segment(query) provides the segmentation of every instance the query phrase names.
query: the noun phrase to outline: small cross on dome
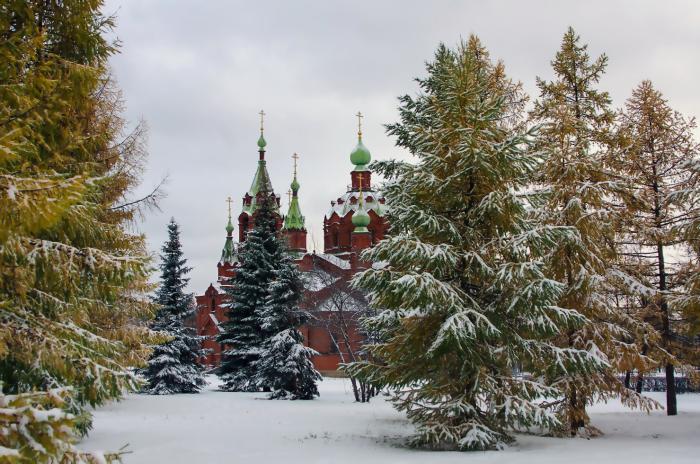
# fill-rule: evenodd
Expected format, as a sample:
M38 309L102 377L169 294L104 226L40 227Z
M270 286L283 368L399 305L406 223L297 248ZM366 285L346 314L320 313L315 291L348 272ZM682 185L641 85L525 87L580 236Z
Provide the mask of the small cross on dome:
M362 134L362 118L364 117L361 112L357 111L359 112L355 115L358 119L358 136L361 140Z
M298 154L295 152L292 156L292 157L294 161L294 178L296 178L297 174L297 162L299 159L300 158Z
M260 130L262 134L264 130L264 117L266 113L265 114L264 110L262 110L259 112L260 118Z

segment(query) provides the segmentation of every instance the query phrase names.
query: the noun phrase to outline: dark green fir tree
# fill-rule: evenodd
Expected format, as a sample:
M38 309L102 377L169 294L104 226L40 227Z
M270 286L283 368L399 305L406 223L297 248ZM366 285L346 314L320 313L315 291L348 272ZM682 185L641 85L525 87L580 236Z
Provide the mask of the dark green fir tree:
M195 309L191 295L184 292L189 279L184 276L192 269L186 266L187 261L183 256L179 227L173 218L168 225L168 239L162 247L160 270L161 270L161 283L154 300L160 306L151 329L163 332L172 337L170 341L155 347L143 373L147 380L146 393L160 395L182 393L197 393L206 382L197 359L200 354L200 338L194 333L194 329L185 325L184 321L193 315Z
M279 253L279 242L276 238L276 219L273 208L274 197L264 189L259 196L261 200L255 214L255 225L240 248L239 259L241 263L226 289L226 293L228 297L227 310L228 321L221 325L222 331L216 340L225 347L218 374L223 381L222 390L231 391L257 391L262 388L269 389L269 385L260 385L257 367L257 362L262 351L264 336L262 329L261 315L269 294L271 285L275 278L275 267L273 257Z
M261 355L258 362L259 384L268 386L271 390L270 399L312 399L319 395L316 383L322 378L313 365L311 358L316 352L311 348L304 346L303 336L297 327L308 321L309 315L299 307L303 289L300 271L287 253L282 249L274 259L276 267L275 278L269 289L269 294L262 312L262 328L265 338Z

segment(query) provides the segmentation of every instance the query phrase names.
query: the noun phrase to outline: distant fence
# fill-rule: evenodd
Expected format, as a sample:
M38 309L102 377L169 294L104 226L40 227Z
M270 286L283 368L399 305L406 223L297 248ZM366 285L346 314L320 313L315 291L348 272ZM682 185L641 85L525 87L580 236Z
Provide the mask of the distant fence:
M662 392L666 391L666 378L657 374L645 376L644 375L642 383L642 391L647 391ZM686 376L676 376L675 379L676 393L695 393L700 392L700 385L694 384ZM636 384L636 376L632 375L630 382L630 388L634 388ZM624 376L621 376L621 380L624 380Z

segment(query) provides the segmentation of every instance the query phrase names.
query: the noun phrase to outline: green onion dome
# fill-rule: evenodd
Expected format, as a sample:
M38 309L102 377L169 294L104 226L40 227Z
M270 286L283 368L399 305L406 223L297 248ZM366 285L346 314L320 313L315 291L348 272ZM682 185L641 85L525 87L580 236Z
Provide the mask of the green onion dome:
M300 187L300 185L296 178L295 176L290 186L293 193L297 193Z
M351 153L350 157L351 163L358 167L362 166L363 167L371 162L371 155L368 149L364 145L360 138L356 147Z
M264 150L264 149L266 146L266 142L264 138L262 132L258 140L257 144L260 150Z
M227 224L226 229L227 234L231 235L234 229L234 227L231 220L231 218L230 216Z
M370 224L370 217L369 215L362 206L352 215L352 222L355 227L360 229L365 228Z

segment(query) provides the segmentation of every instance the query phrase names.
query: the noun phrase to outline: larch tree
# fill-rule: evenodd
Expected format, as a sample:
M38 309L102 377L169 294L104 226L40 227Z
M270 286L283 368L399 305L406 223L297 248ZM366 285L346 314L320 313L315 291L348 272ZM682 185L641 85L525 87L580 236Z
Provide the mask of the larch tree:
M566 372L549 379L550 384L564 392L564 397L557 407L564 423L563 433L572 434L598 432L589 423L586 405L618 395L628 406L648 408L654 405L630 389L619 378L619 373L635 368L643 369L649 367L649 360L641 354L634 341L644 324L619 309L612 299L619 292L613 284L629 282L616 266L616 233L620 208L614 201L624 194L624 186L604 167L611 145L614 117L608 93L595 88L606 69L607 58L604 54L592 61L575 31L569 27L552 63L555 78L551 81L536 79L540 94L530 115L531 121L540 126L535 145L546 157L534 181L545 192L536 214L537 220L554 227L571 227L577 231L574 239L563 241L547 258L547 276L566 285L557 305L575 310L587 319L584 325L564 331L557 341L561 347L588 351L606 360L607 368L591 373Z
M247 235L245 242L239 246L239 254L240 266L235 269L235 276L227 282L225 289L228 300L226 304L228 320L220 325L222 330L216 340L224 346L221 365L217 373L223 381L222 389L229 391L257 391L261 388L269 389L271 385L260 385L257 367L263 345L264 335L262 328L262 313L268 297L270 287L275 278L274 256L279 252L279 242L276 238L276 220L272 206L274 199L271 193L263 190L262 199L256 212L254 228Z
M261 327L264 339L260 356L256 367L258 379L256 383L271 388L270 399L295 399L310 400L319 395L316 383L322 379L310 359L318 352L305 346L303 336L297 327L309 321L309 314L299 307L303 292L303 283L299 269L285 249L280 245L279 252L273 258L275 268L274 279L269 288L269 293L261 313Z
M129 368L143 363L149 351L146 344L154 341L144 322L151 317L151 305L147 297L150 264L143 237L129 232L127 226L146 201L129 201L132 191L137 186L145 155L142 126L125 136L119 95L107 72L107 59L117 50L103 37L113 26L113 19L100 14L101 0L49 2L11 0L0 4L0 132L0 390L0 451L13 462L103 462L105 457L76 450L72 443L91 426L87 405L98 406L139 385Z
M666 406L668 415L677 415L675 372L679 358L683 359L689 330L688 317L697 312L694 296L697 287L693 254L698 245L695 224L700 216L697 166L700 153L700 146L694 139L695 122L672 109L659 91L655 89L650 81L643 81L633 92L619 116L625 156L620 157L616 165L622 174L628 178L633 189L635 201L630 204L631 215L623 251L627 257L629 273L636 277L649 291L640 312L661 334L660 343L649 343L648 349L656 352L664 367L666 378Z
M683 282L683 288L672 297L675 312L674 337L678 343L676 346L681 348L679 357L684 363L695 366L700 365L700 211L696 210L690 217L690 221L683 227L682 234L686 241L684 247L687 258L680 267L678 279ZM692 190L684 192L688 199L693 199L693 208L697 208L700 197L700 160L696 157L689 159L688 168L692 170L695 178ZM697 372L683 366L691 381L698 381Z
M154 301L158 307L152 329L163 333L172 339L162 344L156 345L143 372L147 382L144 391L151 394L197 393L206 384L198 358L201 354L200 337L196 336L192 327L185 326L185 322L195 314L195 307L192 295L184 292L189 279L184 276L192 269L187 267L180 240L179 226L173 218L168 225L168 238L161 249L161 273L160 284Z
M587 350L570 347L559 348L551 342L564 327L579 327L587 321L574 310L557 306L566 286L544 275L544 259L559 240L575 239L575 229L533 224L521 194L542 159L529 149L532 133L523 127L525 98L519 85L507 78L502 63L493 63L477 37L473 36L453 50L441 44L433 60L426 65L428 76L419 80L420 94L400 97L400 122L388 126L388 132L397 137L397 145L409 150L416 162L390 161L375 163L372 168L387 179L385 188L392 234L364 253L363 260L385 263L357 274L353 283L367 292L371 303L380 312L366 322L378 335L378 342L369 345L370 359L348 365L349 373L393 392L393 402L418 428L412 444L440 449L480 450L500 448L512 440L511 430L520 427L552 429L561 425L541 401L558 397L560 391L543 383L540 378L515 375L516 370L545 371L551 376L592 374L604 366L606 362Z

